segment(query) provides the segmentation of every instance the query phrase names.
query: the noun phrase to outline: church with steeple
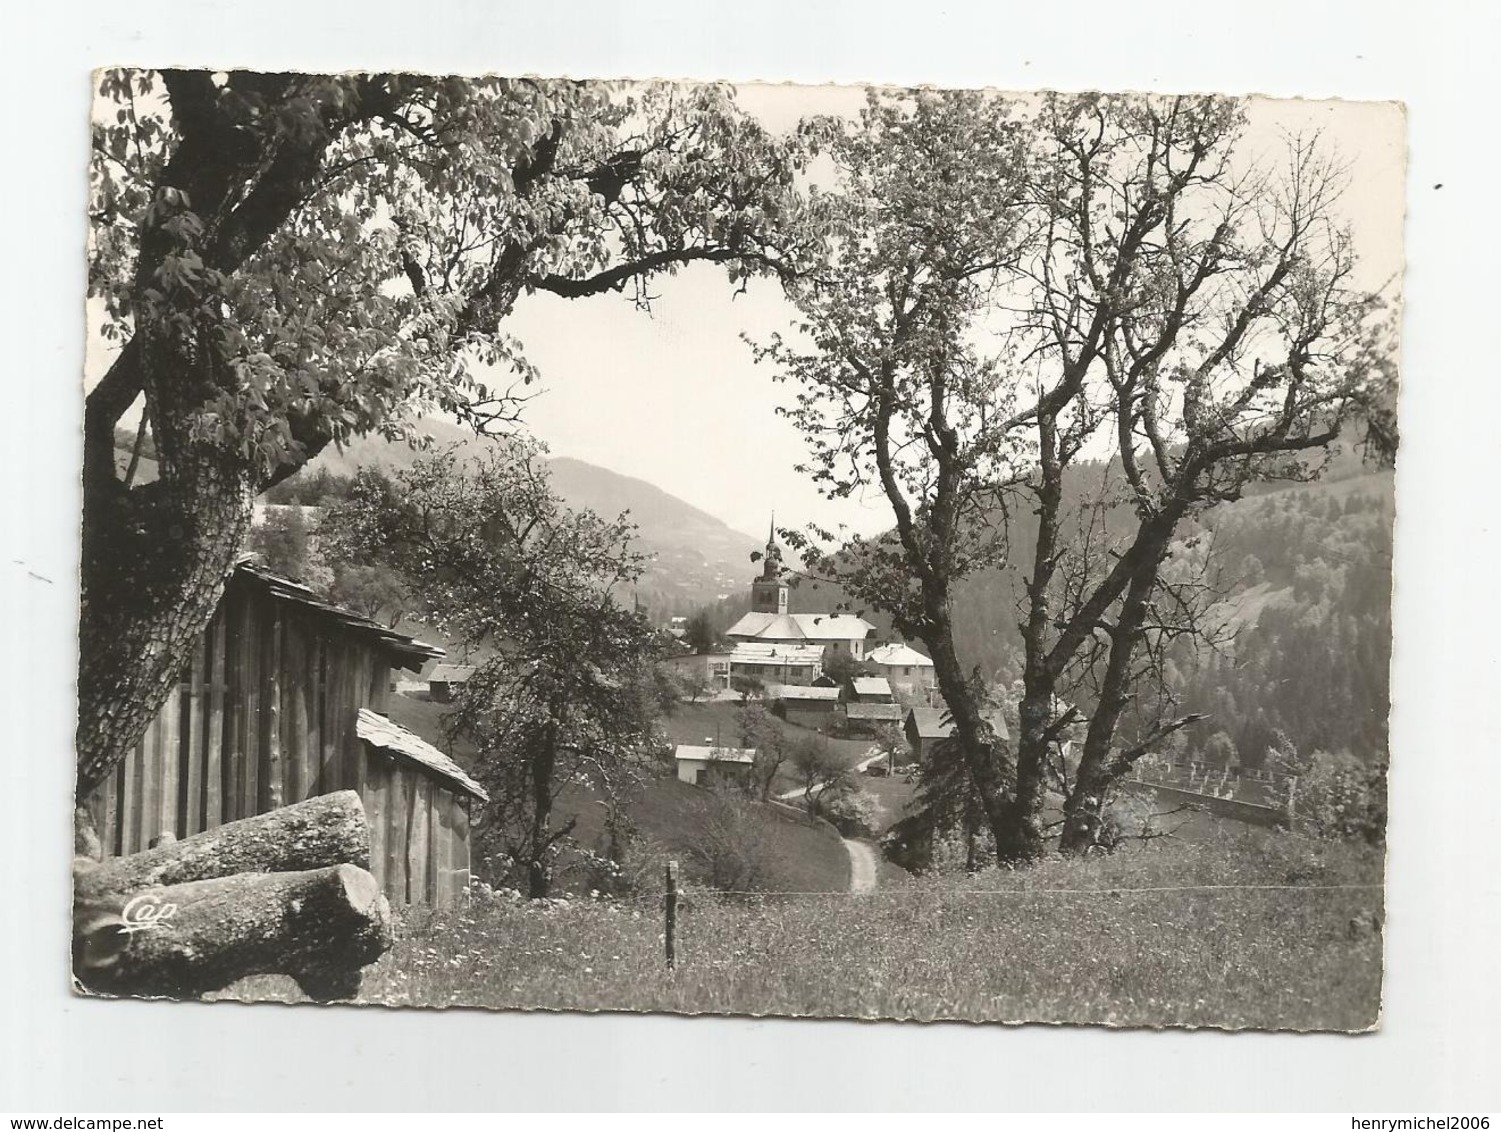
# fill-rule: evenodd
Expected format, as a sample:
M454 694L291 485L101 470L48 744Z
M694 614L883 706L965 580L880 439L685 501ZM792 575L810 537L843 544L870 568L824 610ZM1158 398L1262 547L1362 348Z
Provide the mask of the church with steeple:
M785 615L788 611L788 587L781 577L781 554L775 540L774 514L763 558L763 569L761 575L752 582L751 596L752 600L751 609L752 613L769 613L775 615Z
M837 653L845 653L857 660L863 659L876 628L864 619L850 614L818 613L788 613L788 586L784 578L781 551L776 541L773 516L760 575L751 582L751 609L729 629L727 636L738 645L779 646L813 655L819 650L824 660Z

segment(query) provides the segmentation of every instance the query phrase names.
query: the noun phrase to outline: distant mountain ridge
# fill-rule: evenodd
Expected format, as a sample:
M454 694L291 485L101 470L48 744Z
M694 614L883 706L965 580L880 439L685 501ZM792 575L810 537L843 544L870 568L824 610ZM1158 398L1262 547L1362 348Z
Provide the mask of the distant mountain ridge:
M573 457L554 457L547 461L554 491L572 508L592 510L609 519L625 511L638 529L637 550L656 556L638 585L641 602L654 614L683 613L746 588L755 571L749 555L760 548L760 541L644 480L618 473ZM336 475L351 476L362 467L379 467L391 472L408 467L425 454L405 444L367 435L339 449L328 448L308 465L309 473L323 468ZM419 432L431 438L435 449L455 445L464 457L480 457L493 441L455 424L430 418L420 421Z

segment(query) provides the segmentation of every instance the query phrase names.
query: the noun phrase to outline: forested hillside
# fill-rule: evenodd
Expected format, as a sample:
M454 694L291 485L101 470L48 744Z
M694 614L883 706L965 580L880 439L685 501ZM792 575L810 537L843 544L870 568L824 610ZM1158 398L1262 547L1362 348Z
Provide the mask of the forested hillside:
M1393 507L1393 473L1373 470L1348 450L1334 459L1319 480L1270 486L1247 498L1221 505L1181 531L1175 555L1197 559L1217 582L1221 597L1206 619L1225 637L1212 648L1184 642L1172 651L1166 678L1182 712L1207 712L1211 718L1184 731L1183 749L1197 756L1260 765L1268 748L1288 743L1299 752L1348 752L1363 761L1375 761L1386 749L1391 631L1390 608ZM956 642L962 661L1001 686L1020 676L1021 652L1017 602L1036 538L1031 515L1018 508L1011 515L1011 566L972 575L959 590ZM1124 533L1125 508L1092 508L1111 482L1109 467L1084 466L1068 485L1074 515L1093 515L1107 538ZM790 593L795 611L824 611L845 600L838 588L804 579ZM860 611L886 636L890 620L872 610ZM733 599L715 612L730 618L740 608Z

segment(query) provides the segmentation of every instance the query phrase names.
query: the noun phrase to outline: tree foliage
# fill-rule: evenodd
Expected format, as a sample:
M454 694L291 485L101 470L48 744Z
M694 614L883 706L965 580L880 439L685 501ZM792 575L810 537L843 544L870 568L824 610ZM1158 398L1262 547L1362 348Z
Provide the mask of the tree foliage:
M816 529L802 540L803 557L927 646L954 723L956 752L1003 862L1034 857L1042 851L1042 805L1049 755L1060 732L1082 717L1087 723L1078 769L1065 803L1064 848L1087 849L1110 788L1144 755L1199 718L1197 713L1133 714L1124 744L1120 727L1147 684L1160 684L1167 643L1201 633L1214 581L1171 559L1179 527L1262 481L1311 479L1348 421L1364 420L1378 446L1390 445L1391 327L1378 298L1354 285L1355 253L1336 213L1342 175L1318 138L1292 138L1281 164L1240 156L1244 108L1222 98L1007 96L928 91L874 95L858 123L810 126L838 170L831 255L822 269L787 286L802 317L795 339L774 338L757 353L799 389L790 413L809 441L811 475L834 498L877 484L891 505L895 528L877 539L844 542ZM985 567L1022 570L1018 618L1023 686L1016 743L999 743L980 713L984 679L961 668L953 640L955 584ZM1066 508L1065 485L1073 467L1103 458L1108 473L1077 510ZM1028 557L1009 556L1010 516L1035 515Z
M421 460L395 480L363 475L333 522L345 556L376 562L402 574L424 620L472 646L486 644L496 650L465 685L444 727L480 750L477 774L491 796L477 833L481 848L523 878L532 897L547 896L560 843L571 833L575 819L555 820L555 806L569 784L586 784L611 801L646 774L661 743L655 727L658 690L653 663L659 636L642 617L616 599L640 574L642 559L628 548L634 529L622 519L607 521L589 512L569 512L551 491L535 445L515 442L497 447L481 462L463 465L450 452Z
M413 410L444 409L483 427L513 418L535 372L503 325L521 296L535 291L571 298L625 291L639 306L650 303L650 278L698 262L722 264L735 284L758 272L792 272L817 238L793 181L802 155L738 112L727 87L371 74L319 75L110 70L101 73L93 129L89 294L118 353L87 401L79 756L85 790L122 757L163 701L192 642L211 616L230 565L246 541L252 500L329 445L369 431L410 438ZM123 481L113 461L114 427L139 400L158 464L158 479L144 484Z

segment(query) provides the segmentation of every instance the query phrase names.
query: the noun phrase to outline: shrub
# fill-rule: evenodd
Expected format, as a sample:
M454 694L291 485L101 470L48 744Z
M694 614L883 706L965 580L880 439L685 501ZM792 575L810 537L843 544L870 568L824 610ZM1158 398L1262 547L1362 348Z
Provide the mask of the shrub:
M691 877L699 883L721 891L748 892L760 890L766 882L771 858L771 848L760 815L746 802L727 793L711 792L706 800L702 822L694 832L683 839L682 847Z
M847 789L827 792L818 799L818 813L836 827L844 837L870 837L879 832L879 805L876 798L865 790Z
M1386 821L1386 773L1384 763L1368 766L1349 754L1333 754L1317 751L1298 776L1292 806L1292 819L1295 829L1318 837L1360 839L1374 845L1383 843Z

